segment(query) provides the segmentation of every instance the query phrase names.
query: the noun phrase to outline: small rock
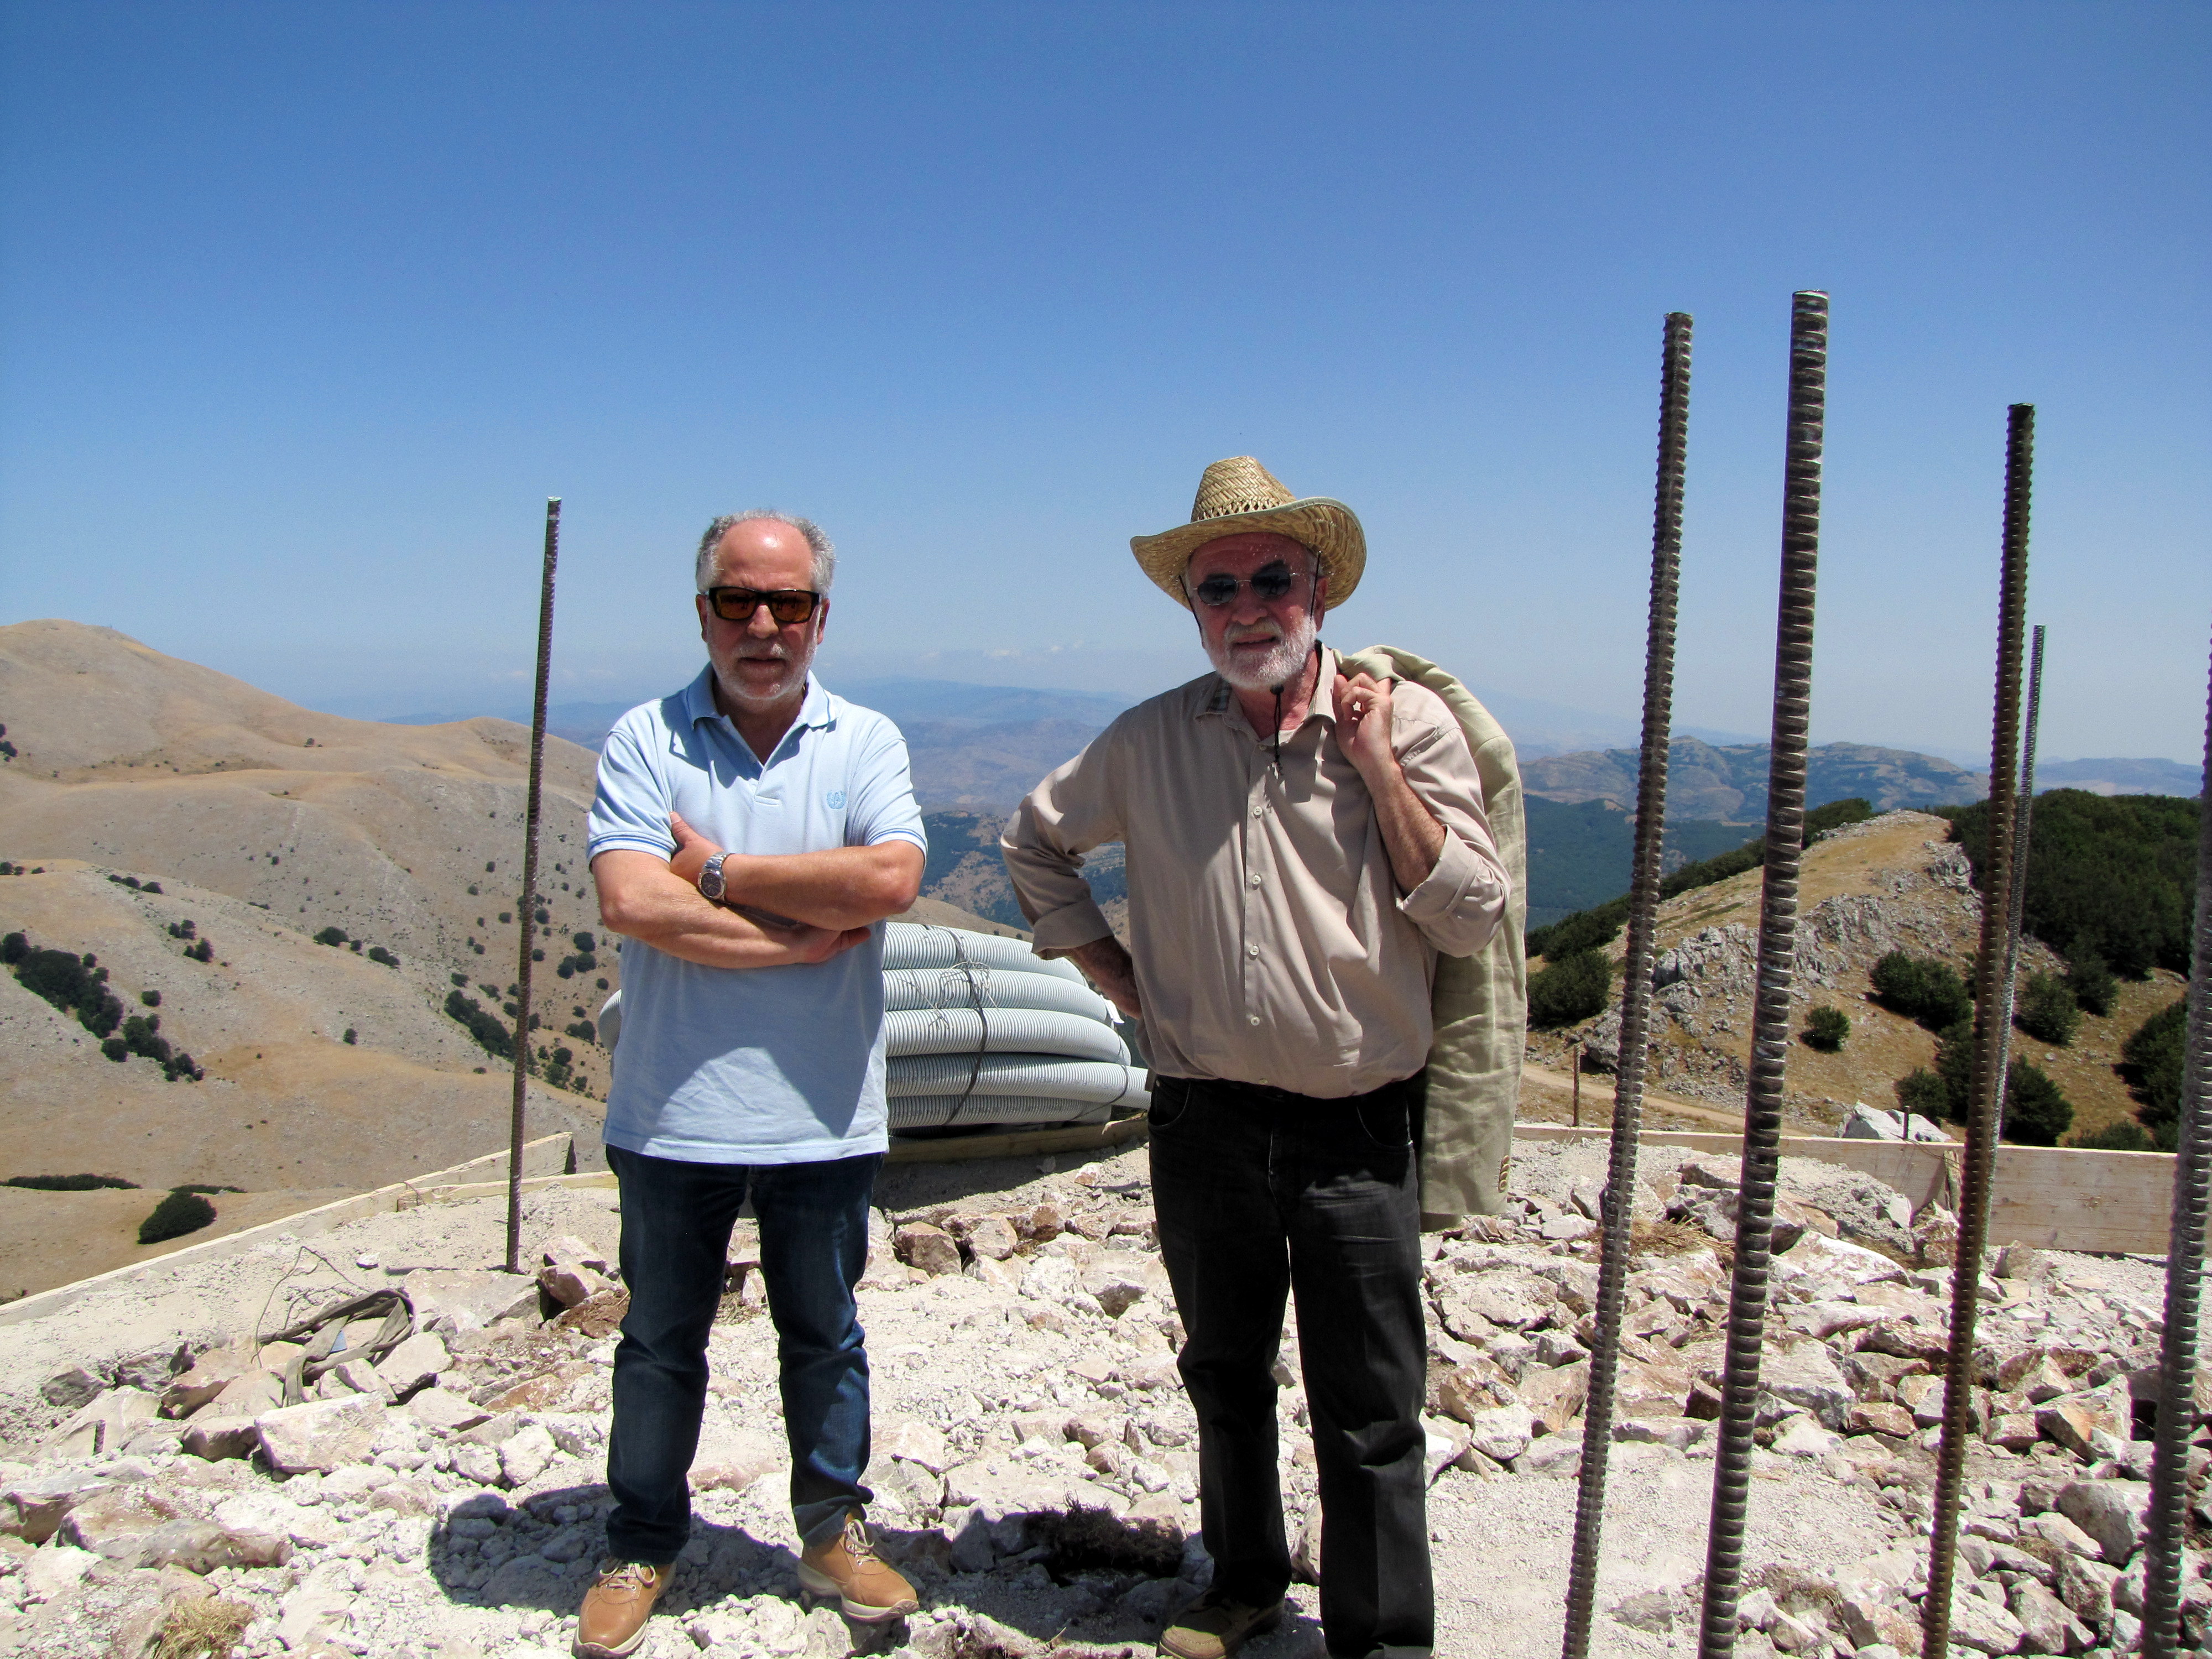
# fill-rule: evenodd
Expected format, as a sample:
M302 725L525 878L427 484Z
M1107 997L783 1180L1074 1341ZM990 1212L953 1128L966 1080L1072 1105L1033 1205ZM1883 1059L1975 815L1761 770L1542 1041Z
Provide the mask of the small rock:
M1654 1634L1664 1635L1673 1629L1681 1611L1676 1595L1666 1590L1652 1589L1632 1595L1614 1604L1609 1613L1617 1622Z
M375 1365L376 1376L395 1399L404 1401L419 1390L434 1385L441 1373L452 1364L451 1357L441 1337L425 1329L410 1335Z
M407 1274L404 1281L419 1328L454 1334L483 1328L512 1315L537 1312L538 1290L532 1279L492 1269L422 1269Z
M489 1420L493 1413L473 1404L462 1396L433 1386L419 1391L407 1401L404 1409L425 1425L453 1432L473 1428Z
M2014 1583L2008 1598L2008 1609L2025 1631L2022 1646L2027 1652L2057 1655L2084 1652L2095 1644L2090 1632L2060 1599L2031 1579Z
M2038 1410L2035 1419L2041 1433L2080 1458L2094 1459L2100 1454L2096 1437L2100 1434L2116 1439L2125 1439L2128 1430L2109 1396L2101 1391L2091 1391L2056 1397Z
M877 1455L902 1459L920 1465L940 1476L954 1462L943 1433L931 1425L912 1419L899 1419L885 1424L872 1437L872 1446ZM1079 1439L1071 1422L1062 1429L1067 1437ZM1083 1442L1086 1446L1097 1444L1097 1437Z
M1844 1631L1861 1651L1871 1644L1883 1644L1904 1655L1918 1655L1922 1648L1919 1622L1905 1611L1870 1595L1845 1595L1838 1609Z
M573 1262L556 1262L543 1267L537 1275L537 1284L553 1302L564 1310L571 1309L611 1288L610 1282L598 1272Z
M512 1488L526 1486L545 1470L557 1453L551 1436L542 1425L532 1423L499 1445L498 1455L502 1480Z
M1845 1429L1850 1434L1876 1433L1899 1439L1910 1438L1915 1431L1915 1420L1912 1413L1894 1403L1877 1401L1858 1401L1850 1407L1846 1418Z
M1579 1471L1583 1447L1578 1436L1566 1435L1539 1437L1510 1466L1516 1474L1572 1476Z
M1498 1462L1511 1462L1528 1449L1534 1437L1537 1419L1527 1407L1516 1402L1472 1413L1465 1420L1474 1449Z
M2095 1624L2103 1622L2112 1610L2114 1585L2121 1576L2120 1571L2098 1559L2062 1552L2055 1567L2054 1589L2065 1606L2078 1617Z
M1517 1387L1518 1397L1548 1433L1559 1434L1581 1413L1588 1397L1590 1369L1586 1362L1553 1368L1533 1367L1524 1372Z
M2007 1608L1977 1594L1962 1589L1954 1594L1949 1637L1953 1644L1993 1655L2010 1654L2019 1648L2025 1632L2018 1621Z
M40 1395L51 1407L65 1411L73 1411L88 1402L102 1392L106 1386L102 1379L82 1365L72 1365L50 1377L40 1388Z
M899 1261L933 1275L960 1273L962 1263L958 1243L943 1230L927 1223L911 1222L900 1226L893 1235L893 1251Z
M159 1409L163 1417L187 1418L222 1394L228 1385L246 1372L258 1369L258 1345L250 1336L210 1349L198 1357L191 1367L169 1382L160 1395Z
M348 1463L365 1462L373 1450L375 1435L385 1417L382 1401L371 1395L353 1395L339 1400L314 1401L264 1413L256 1420L262 1449L271 1467L286 1474L331 1470Z
M2072 1482L2057 1493L2057 1508L2099 1545L2105 1562L2124 1568L2146 1535L2149 1487L2133 1481L2091 1480Z
M188 1455L212 1462L249 1456L259 1443L258 1428L255 1418L202 1412L187 1425L180 1442L181 1449Z
M202 1411L210 1416L258 1416L262 1413L284 1405L284 1383L282 1376L265 1368L246 1371L229 1383Z
M2103 1553L2102 1545L2061 1512L2050 1512L2027 1518L2022 1524L2022 1532L2033 1534L2063 1552L2094 1559L2100 1559Z

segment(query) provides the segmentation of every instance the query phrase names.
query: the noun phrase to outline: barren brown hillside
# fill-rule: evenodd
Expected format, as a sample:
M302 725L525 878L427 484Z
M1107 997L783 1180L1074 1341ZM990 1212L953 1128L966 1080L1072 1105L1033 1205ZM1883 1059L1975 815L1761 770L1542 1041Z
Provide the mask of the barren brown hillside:
M17 757L0 763L0 856L19 862L70 858L231 895L310 934L331 926L414 963L505 985L513 976L529 735L526 728L490 718L421 728L345 720L309 711L218 672L155 652L112 630L57 620L0 626L0 716ZM578 745L549 738L542 859L549 963L567 954L571 933L599 927L580 855L595 760ZM611 951L592 976L612 976Z
M1798 972L1792 1003L1792 1032L1801 1032L1814 1007L1833 1005L1849 1015L1853 1029L1840 1051L1826 1054L1793 1037L1788 1059L1787 1097L1791 1119L1805 1131L1834 1126L1854 1101L1893 1109L1895 1080L1935 1059L1935 1035L1875 1001L1868 976L1873 963L1892 948L1948 960L1968 978L1979 938L1981 901L1969 884L1963 850L1948 842L1948 822L1932 815L1899 811L1836 832L1807 850L1801 887ZM1656 941L1663 982L1655 1000L1653 1086L1741 1109L1745 1091L1762 872L1756 869L1669 900L1661 907ZM2134 1103L2115 1067L2124 1037L2184 990L2180 977L2160 969L2146 981L2122 981L2112 1016L2085 1015L2073 1045L2057 1048L2014 1031L2013 1050L2048 1071L2075 1107L2074 1135L2131 1116ZM1571 1043L1586 1041L1601 1054L1617 1039L1618 1008L1567 1030L1531 1034L1530 1054L1547 1065L1564 1066ZM2058 958L2032 938L2022 951L2021 973L2062 971ZM1625 937L1608 947L1616 963L1625 953Z

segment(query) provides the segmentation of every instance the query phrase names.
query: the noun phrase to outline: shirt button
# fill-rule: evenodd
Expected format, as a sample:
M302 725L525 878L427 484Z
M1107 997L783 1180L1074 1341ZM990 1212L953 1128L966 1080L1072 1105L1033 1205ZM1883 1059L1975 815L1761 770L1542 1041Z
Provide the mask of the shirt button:
M1255 805L1251 808L1251 817L1256 819L1262 817L1264 809L1261 806Z
M1248 945L1246 948L1246 953L1248 957L1256 958L1260 954L1260 948L1255 945Z
M1261 877L1257 873L1253 873L1248 877L1248 883L1251 887L1257 888L1261 884Z
M1256 1027L1261 1024L1261 1017L1255 1014L1248 1017L1249 1024Z

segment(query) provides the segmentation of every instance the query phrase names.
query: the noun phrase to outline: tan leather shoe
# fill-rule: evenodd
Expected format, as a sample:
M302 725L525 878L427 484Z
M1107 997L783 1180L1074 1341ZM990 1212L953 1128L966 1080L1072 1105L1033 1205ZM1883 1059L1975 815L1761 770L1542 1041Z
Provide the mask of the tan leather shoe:
M1158 1652L1173 1659L1225 1659L1254 1636L1273 1629L1280 1620L1281 1601L1262 1607L1239 1602L1211 1589L1174 1618L1160 1637Z
M667 1584L670 1567L611 1560L602 1563L599 1578L583 1599L574 1652L582 1659L615 1659L631 1654L643 1643L651 1611Z
M877 1556L865 1522L858 1513L849 1514L841 1534L803 1551L798 1569L802 1589L815 1595L837 1595L844 1617L862 1624L885 1622L919 1611L919 1601L908 1582Z

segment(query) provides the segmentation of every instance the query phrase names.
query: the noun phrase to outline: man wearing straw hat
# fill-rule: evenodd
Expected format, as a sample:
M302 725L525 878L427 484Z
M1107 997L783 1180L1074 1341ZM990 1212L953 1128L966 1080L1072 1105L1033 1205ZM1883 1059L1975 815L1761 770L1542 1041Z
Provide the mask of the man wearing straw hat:
M1364 569L1364 536L1352 509L1328 497L1297 498L1252 457L1207 467L1188 524L1130 544L1144 573L1193 615L1214 672L1133 708L1028 796L1002 836L1002 851L1041 955L1070 955L1146 1031L1154 1073L1150 1153L1160 1244L1187 1335L1179 1367L1199 1419L1203 1539L1214 1567L1209 1589L1163 1632L1161 1650L1176 1659L1218 1659L1277 1622L1291 1569L1277 1475L1275 1364L1286 1294L1294 1295L1322 1510L1320 1613L1331 1656L1426 1655L1434 1640L1421 1410L1425 1386L1417 1150L1437 956L1473 954L1504 916L1510 883L1491 837L1478 771L1457 720L1437 696L1417 684L1343 672L1317 635L1324 613L1350 599ZM1126 844L1131 945L1115 940L1079 871L1085 852L1115 840Z

